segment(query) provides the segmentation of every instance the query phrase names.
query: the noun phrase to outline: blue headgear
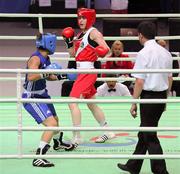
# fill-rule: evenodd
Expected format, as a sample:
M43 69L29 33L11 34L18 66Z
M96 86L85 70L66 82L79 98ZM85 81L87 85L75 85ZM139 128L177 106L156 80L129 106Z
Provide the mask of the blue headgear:
M47 49L49 51L50 55L54 53L56 48L56 41L57 39L55 34L47 33L46 34L42 34L42 37L37 39L36 42L36 47L39 48Z

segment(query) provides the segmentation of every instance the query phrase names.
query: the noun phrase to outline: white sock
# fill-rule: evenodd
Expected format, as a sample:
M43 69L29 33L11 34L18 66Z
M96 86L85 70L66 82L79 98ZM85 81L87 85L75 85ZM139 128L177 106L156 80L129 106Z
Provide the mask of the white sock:
M44 141L40 141L39 146L39 148L43 149L48 143Z
M101 127L108 127L108 123L105 121L99 123Z
M79 137L81 137L80 132L81 131L73 131L73 137L81 138ZM81 125L72 125L75 127L81 127Z
M105 121L104 121L100 123L100 126L103 127L109 127L108 123ZM111 133L109 131L105 131L104 134L105 135L107 135Z

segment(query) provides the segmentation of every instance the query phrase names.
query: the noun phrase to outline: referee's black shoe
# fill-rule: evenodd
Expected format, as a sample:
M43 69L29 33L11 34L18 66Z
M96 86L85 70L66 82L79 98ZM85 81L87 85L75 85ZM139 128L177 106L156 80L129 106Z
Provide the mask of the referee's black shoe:
M140 174L138 172L134 172L133 170L128 168L127 165L126 165L119 163L117 164L118 168L119 168L124 171L126 171L130 173L131 174Z

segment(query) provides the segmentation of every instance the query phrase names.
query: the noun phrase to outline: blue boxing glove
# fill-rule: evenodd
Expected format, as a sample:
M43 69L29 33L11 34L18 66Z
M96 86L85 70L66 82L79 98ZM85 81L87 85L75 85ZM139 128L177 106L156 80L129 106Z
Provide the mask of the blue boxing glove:
M62 69L61 65L60 65L57 63L52 63L49 65L44 69L48 69L57 70ZM45 78L47 78L51 75L49 74L43 74L44 79ZM62 76L59 74L55 74L59 80L58 76Z
M67 79L71 80L72 81L76 80L77 78L77 74L73 73L74 74L67 74ZM72 69L74 69L73 67Z
M62 69L61 65L60 65L57 63L54 63L50 64L50 65L45 68L47 69ZM62 80L67 79L67 75L65 74L54 74L57 76L58 80Z
M62 69L61 65L60 65L57 63L52 63L45 68L46 69L52 69L57 70L55 69L59 70L57 69Z

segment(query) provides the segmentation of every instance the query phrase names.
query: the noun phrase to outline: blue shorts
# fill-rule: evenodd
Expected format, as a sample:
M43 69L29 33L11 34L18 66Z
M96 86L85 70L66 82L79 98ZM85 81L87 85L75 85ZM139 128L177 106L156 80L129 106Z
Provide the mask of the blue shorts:
M41 123L49 117L52 116L57 116L55 109L53 105L53 104L49 103L51 104L41 103L23 103L23 105L25 109L35 120L39 125ZM34 98L45 99L50 99L50 97L47 92L46 90L46 92L40 95L38 94L30 94L24 93L22 94L22 98L32 98L36 99Z

